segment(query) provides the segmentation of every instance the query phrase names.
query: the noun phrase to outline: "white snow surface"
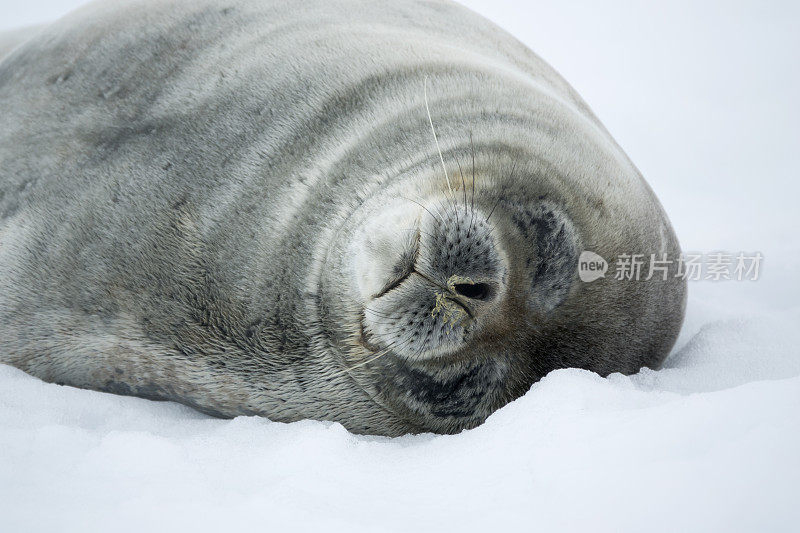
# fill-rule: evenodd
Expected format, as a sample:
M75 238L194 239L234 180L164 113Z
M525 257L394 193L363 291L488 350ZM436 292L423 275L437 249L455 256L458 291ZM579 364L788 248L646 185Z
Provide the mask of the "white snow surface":
M338 424L308 421L284 425L255 417L212 419L186 407L47 384L10 367L0 365L0 531L189 530L465 531L514 529L544 531L797 531L800 523L800 311L798 303L798 149L800 138L800 32L800 4L776 2L668 2L661 3L471 0L464 3L511 31L559 70L582 95L642 171L670 215L685 251L760 251L765 257L759 281L691 282L687 316L681 336L663 369L603 378L582 370L558 370L534 385L526 395L495 413L479 428L451 436L418 435L392 439L351 435ZM81 3L74 0L0 0L1 28L47 20Z

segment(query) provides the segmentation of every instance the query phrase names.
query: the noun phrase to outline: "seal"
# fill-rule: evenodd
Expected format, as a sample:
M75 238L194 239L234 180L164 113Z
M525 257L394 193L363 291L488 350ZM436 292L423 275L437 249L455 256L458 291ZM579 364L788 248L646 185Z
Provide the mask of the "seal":
M301 4L266 0L140 0L91 4L15 43L0 63L0 359L48 382L154 399L179 401L215 416L260 415L275 421L314 419L340 422L352 432L385 435L425 432L452 433L476 426L553 369L575 367L605 374L657 367L672 347L684 315L685 283L675 272L636 281L608 275L587 283L578 277L578 259L585 250L607 259L626 254L675 257L681 251L665 213L641 175L582 100L556 72L514 38L467 9L447 1L310 0Z

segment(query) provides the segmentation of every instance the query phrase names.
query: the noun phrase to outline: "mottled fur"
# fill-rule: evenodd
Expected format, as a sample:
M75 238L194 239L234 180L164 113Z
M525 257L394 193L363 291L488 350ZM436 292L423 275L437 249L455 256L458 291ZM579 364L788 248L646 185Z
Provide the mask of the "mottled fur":
M81 387L182 402L218 416L258 414L283 422L307 418L339 421L352 431L390 435L421 431L454 432L476 425L552 369L573 366L607 374L658 365L672 346L683 316L685 284L678 280L578 282L575 258L584 248L610 258L622 253L680 252L665 213L639 173L577 95L551 68L511 36L457 4L441 1L310 0L301 3L264 0L139 0L93 4L43 29L0 39L0 108L0 359L45 380ZM423 94L426 85L431 116L449 175L445 176L431 132Z

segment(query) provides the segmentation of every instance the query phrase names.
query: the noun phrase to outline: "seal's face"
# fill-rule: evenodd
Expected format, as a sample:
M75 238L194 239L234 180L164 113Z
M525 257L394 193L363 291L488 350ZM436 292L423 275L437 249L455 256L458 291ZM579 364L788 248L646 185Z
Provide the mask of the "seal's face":
M485 215L471 205L442 200L407 212L415 218L409 230L393 231L405 217L394 220L388 217L389 224L379 227L383 230L366 236L366 242L356 242L363 250L356 257L355 269L358 273L362 298L369 303L364 307L363 326L363 340L377 350L387 350L410 361L430 360L457 352L465 347L491 314L496 311L506 292L508 280L508 266Z
M349 244L347 255L360 309L350 365L361 386L374 392L373 398L411 424L411 430L453 432L480 424L491 412L521 394L545 372L530 356L544 320L566 297L572 285L578 253L576 230L562 211L545 199L517 194L511 197L486 191L476 200L472 191L463 190L414 200L403 196L382 203L379 213L366 217Z

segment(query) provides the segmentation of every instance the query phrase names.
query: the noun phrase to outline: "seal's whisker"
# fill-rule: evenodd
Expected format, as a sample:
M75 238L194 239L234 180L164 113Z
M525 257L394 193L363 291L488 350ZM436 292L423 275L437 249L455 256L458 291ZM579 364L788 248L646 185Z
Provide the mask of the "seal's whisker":
M402 199L413 202L421 207L427 212L435 219L442 225L442 221L437 216L421 203L415 200L401 196L399 197L402 198Z
M470 223L467 228L467 235L468 239L471 235L472 225L472 213L467 202L467 198L466 183L460 162L457 156L455 154L454 157L459 169L459 173L461 177L462 183L464 202L464 211L465 215L470 212Z
M494 205L485 220L488 223L489 220L498 204L499 204L501 198L502 197L498 196L496 201Z
M405 341L399 342L394 341L390 343L382 350L377 354L371 358L361 362L354 366L349 368L351 369L359 367L374 361L390 352L394 350L398 350L404 347L409 344L411 339L406 339Z
M432 120L428 102L427 91L427 84L428 76L426 75L424 79L424 98L426 110L429 122L439 156L450 194L453 195L453 191L444 161Z
M419 232L421 234L426 236L432 240L436 239L435 238L431 233L424 231L420 229Z
M400 232L413 232L426 235L427 236L432 239L435 237L431 234L417 227L413 227L411 228L404 228L397 230Z
M387 326L385 327L397 326L398 320L375 320L371 319L371 322L376 325ZM385 336L387 334L391 335L395 333L392 331L384 331L380 333L381 336Z
M454 191L453 194L450 196L445 195L443 199L441 199L437 202L443 214L449 214L451 211L456 218L458 217L458 204Z
M372 313L385 318L394 319L394 315L390 314L382 313L381 312L376 310L369 307L365 307L364 310Z
M513 180L514 176L515 176L518 162L515 159L509 176L509 180ZM492 209L486 219L487 224L494 211L501 199L501 197L499 194L498 197Z
M474 220L475 208L474 210L475 190L475 152L474 148L473 135L472 131L470 131L469 140L470 138L470 145L472 160L472 180L471 203L471 216L470 227L472 227Z
M386 348L374 356L361 362L328 375L328 378L337 376L349 372L372 362L383 356L391 351L391 348Z
M470 143L472 159L472 192L471 203L474 211L474 205L475 183L475 152L474 148L473 135L472 131L470 131Z
M464 196L464 205L465 211L467 207L466 194L466 185L465 180L460 162L456 154L455 156L455 153L453 157L456 162L458 166L459 172L460 178L461 176L463 194Z
M446 214L448 210L446 205L445 204L446 201L449 205L450 204L452 203L450 199L446 199L442 200L441 199L437 201L437 203L440 209ZM454 211L454 212L457 216L457 212ZM449 214L448 216L448 221L449 219Z

